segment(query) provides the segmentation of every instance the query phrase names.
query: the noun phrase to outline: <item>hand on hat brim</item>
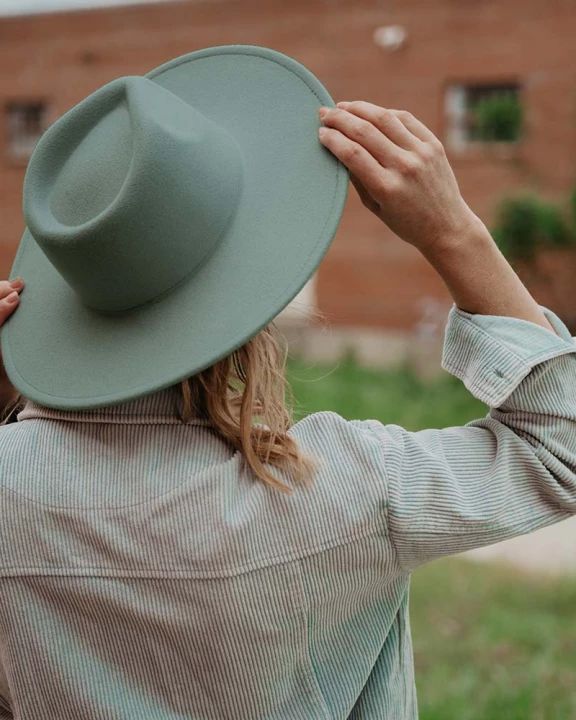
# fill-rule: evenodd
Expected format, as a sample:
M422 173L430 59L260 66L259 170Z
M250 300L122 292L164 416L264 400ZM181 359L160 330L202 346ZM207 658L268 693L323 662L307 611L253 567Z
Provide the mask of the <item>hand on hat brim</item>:
M24 286L23 280L15 281L2 280L0 283L0 327L1 327L18 306L20 298L19 295Z

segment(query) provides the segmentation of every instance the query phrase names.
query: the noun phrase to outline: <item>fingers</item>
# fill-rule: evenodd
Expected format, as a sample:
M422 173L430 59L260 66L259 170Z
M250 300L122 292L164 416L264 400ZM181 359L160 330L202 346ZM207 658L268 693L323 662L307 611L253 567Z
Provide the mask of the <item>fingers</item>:
M337 103L337 107L341 107L346 110L372 122L384 132L386 132L385 128L381 126L382 111L393 114L405 127L408 132L423 142L439 142L438 138L432 132L428 127L408 111L387 108L383 108L370 102L362 101L352 101L350 102L341 102ZM417 145L407 149L418 149Z
M0 299L2 299L10 293L14 291L20 291L23 287L24 284L21 278L17 278L12 281L4 280L0 280Z
M381 164L361 145L336 128L328 127L321 128L319 130L319 138L321 143L335 155L364 186L368 192L377 192L382 183L385 171Z
M374 127L379 134L386 138L395 150L399 148L405 151L414 151L419 149L422 141L405 126L394 111L361 101L338 104L335 110L346 113L353 121L366 123Z
M325 127L333 127L345 134L351 139L363 146L383 167L391 167L395 165L398 157L406 153L404 149L395 144L390 137L372 122L340 108L331 108L320 116ZM392 125L397 124L401 126L403 132L411 135L397 118L389 113L389 119ZM414 137L414 142L420 142Z
M23 289L24 285L23 281L0 281L0 326L3 325L7 318L12 314L19 304L19 293Z

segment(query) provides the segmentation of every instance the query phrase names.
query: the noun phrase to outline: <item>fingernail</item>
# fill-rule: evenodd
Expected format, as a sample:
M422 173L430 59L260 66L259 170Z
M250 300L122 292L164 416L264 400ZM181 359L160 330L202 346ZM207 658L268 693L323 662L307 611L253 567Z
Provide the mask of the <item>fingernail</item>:
M19 297L18 293L16 291L12 291L7 297L6 295L5 301L11 304L16 303Z
M328 129L324 127L320 127L318 130L318 133L320 137L324 137L326 134L328 130Z
M322 120L325 117L328 112L328 108L324 107L321 107L319 110L319 116Z
M10 281L10 283L12 286L17 285L21 285L23 284L23 280L19 275L18 277Z
M344 108L349 106L349 102L345 101L341 101L341 102L336 103L337 107L341 107Z

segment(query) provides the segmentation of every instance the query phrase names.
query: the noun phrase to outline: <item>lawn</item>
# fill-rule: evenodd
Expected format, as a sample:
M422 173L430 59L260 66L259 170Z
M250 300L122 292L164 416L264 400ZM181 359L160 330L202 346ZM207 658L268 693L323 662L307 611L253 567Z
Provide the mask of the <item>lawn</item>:
M297 402L295 416L298 418L307 414L323 410L332 410L349 419L375 418L385 423L396 423L410 430L463 424L468 421L486 414L488 408L468 392L459 379L444 371L438 380L431 383L420 382L406 366L385 372L375 369L361 368L350 356L331 366L315 365L291 357L288 367L288 377Z
M421 720L576 720L576 579L555 580L525 575L505 567L472 563L461 558L450 558L431 563L414 572L410 601L416 673ZM432 383L422 383L406 368L384 371L360 368L351 357L331 366L312 365L292 357L289 362L288 376L296 402L295 418L320 410L334 410L349 419L375 418L385 423L397 423L411 430L464 424L487 413L488 408L471 396L461 382L445 372Z
M417 686L422 720L576 720L576 580L560 581L519 574L501 566L477 564L452 557L434 562L417 570L413 576L410 602Z

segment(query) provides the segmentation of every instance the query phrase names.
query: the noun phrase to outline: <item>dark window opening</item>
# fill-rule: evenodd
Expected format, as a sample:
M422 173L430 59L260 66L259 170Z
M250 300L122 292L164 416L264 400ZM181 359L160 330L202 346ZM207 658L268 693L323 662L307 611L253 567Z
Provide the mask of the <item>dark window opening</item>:
M9 154L14 157L28 157L32 152L38 140L46 128L46 104L41 101L14 101L6 104L7 137Z

